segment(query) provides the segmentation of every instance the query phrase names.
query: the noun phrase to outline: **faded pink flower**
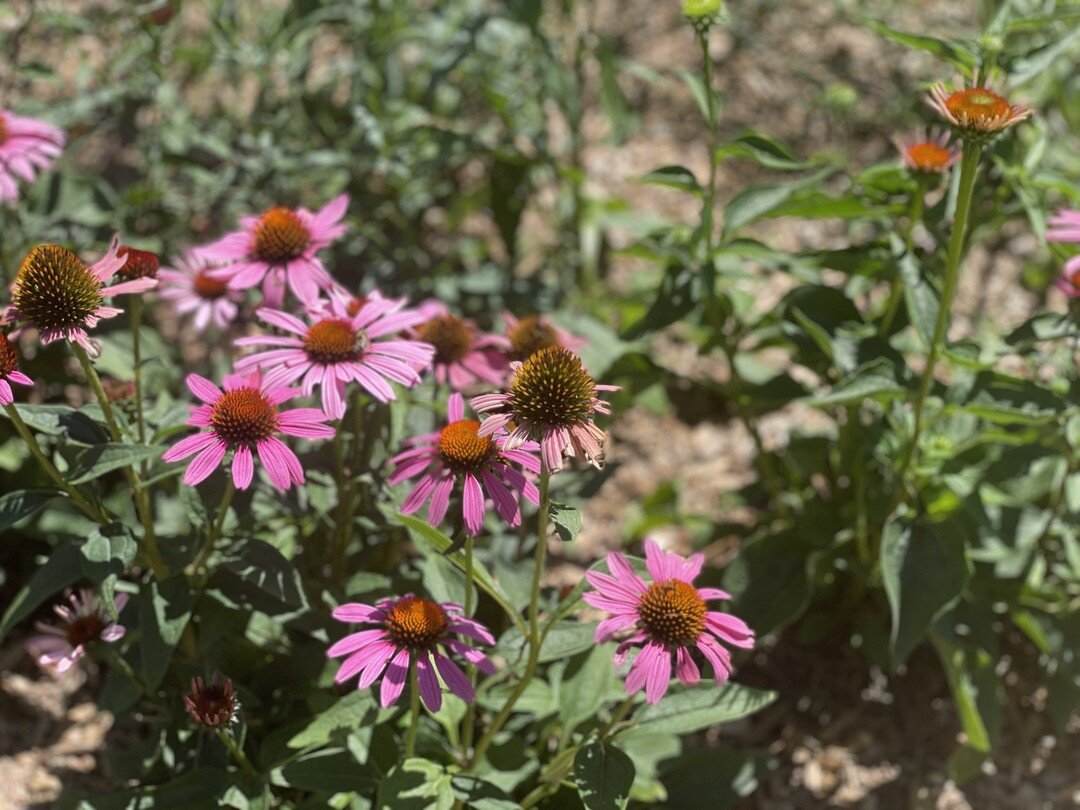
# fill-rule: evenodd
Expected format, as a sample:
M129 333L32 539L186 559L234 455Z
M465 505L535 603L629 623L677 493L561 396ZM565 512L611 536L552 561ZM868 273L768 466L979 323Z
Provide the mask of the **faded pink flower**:
M69 605L55 605L54 610L62 623L58 626L37 622L36 627L40 634L31 637L26 643L27 649L35 658L39 666L59 674L66 672L76 665L84 656L88 645L98 642L113 643L124 637L126 631L124 627L110 619L104 604L94 592L88 589L81 589L69 597ZM117 610L121 612L128 599L128 594L118 593L113 601Z
M721 643L748 649L754 646L754 633L744 622L733 615L707 609L706 600L732 598L726 592L715 588L696 588L691 584L703 568L704 556L698 552L686 560L677 554L664 552L655 541L647 540L645 546L647 571L652 581L648 583L634 571L624 556L616 552L608 553L607 560L610 575L592 571L586 573L587 582L596 590L583 594L586 603L613 615L598 624L595 636L596 643L607 642L617 635L621 640L614 655L615 665L622 666L632 648L641 647L626 676L625 691L631 695L645 688L647 703L657 703L667 691L673 668L677 677L684 685L695 685L702 677L691 653L695 648L711 663L717 686L727 682L732 670L730 653Z
M1046 232L1046 237L1049 241L1064 243L1080 243L1080 211L1061 209L1049 222L1050 226ZM1067 260L1055 285L1062 293L1071 298L1080 298L1080 255L1076 255Z
M972 87L951 91L939 81L931 88L929 104L966 138L984 138L995 134L1029 117L1033 110L1023 105L1013 105L1004 97L986 87Z
M323 411L328 419L340 419L346 412L346 382L355 381L381 402L395 400L396 395L388 380L412 387L420 381L419 371L430 364L434 349L428 344L412 340L390 338L424 319L418 311L404 308L405 299L389 299L373 294L351 315L346 297L336 295L316 309L309 310L308 324L287 312L263 308L257 313L262 321L292 334L285 336L263 335L240 338L235 343L240 346L270 345L278 347L243 358L236 363L237 370L263 368L268 383L286 385L301 379L302 394L310 395L317 386L321 388Z
M229 289L227 281L214 277L213 272L221 267L221 262L212 261L196 249L188 251L174 262L174 268L163 267L157 272L161 281L160 296L171 303L178 315L192 315L192 324L197 331L204 332L211 323L224 332L235 320L238 313L238 305L244 297L241 291Z
M577 354L588 342L552 324L540 314L519 318L506 310L502 314L506 327L507 352L510 359L516 361L524 361L540 350L554 346L560 346Z
M316 255L345 232L346 226L341 223L349 203L349 196L344 194L335 198L322 209L314 213L304 208L292 209L281 207L270 208L258 217L250 216L241 219L241 230L230 233L200 250L208 259L230 263L214 273L219 278L227 279L230 289L243 290L263 283L264 304L277 309L283 304L286 285L302 303L313 303L321 290L332 290L335 284L330 274Z
M479 430L480 436L490 436L512 424L513 428L502 447L514 450L527 440L539 442L544 466L553 473L563 469L563 454L585 459L600 469L604 462L604 432L592 422L593 414L610 414L609 405L597 397L598 392L619 390L616 386L598 385L584 369L581 360L562 346L552 346L537 352L523 362L511 363L512 376L507 392L481 395L472 399L470 405L477 413L488 413Z
M40 120L17 116L9 110L0 110L0 202L12 202L18 198L18 181L33 182L38 172L48 170L61 152L65 142L65 135L61 130Z
M9 318L38 328L43 345L62 339L77 343L93 356L97 356L100 347L87 336L87 330L95 327L100 319L114 317L124 310L104 305L104 299L115 295L140 293L155 287L158 283L155 278L139 278L105 286L125 264L126 256L118 254L119 242L115 236L107 253L96 264L88 265L73 252L57 245L38 245L25 257L12 286L12 303L8 313Z
M465 418L461 394L453 393L448 401L448 424L439 431L410 439L405 443L411 448L389 460L396 468L388 481L392 486L412 477L421 476L402 506L403 514L412 514L430 499L427 522L437 527L445 517L451 492L458 483L462 484L463 517L466 529L472 537L480 534L486 511L485 493L493 502L498 513L513 528L521 523L520 499L522 495L535 504L539 504L539 492L536 486L511 465L516 464L535 474L540 473L540 462L536 455L540 447L530 441L512 450L504 449L506 437L478 436L479 422Z
M324 415L319 409L306 408L278 411L279 404L298 395L298 390L267 382L256 373L227 375L224 379L224 392L208 380L196 374L189 374L186 381L192 393L206 404L192 407L188 425L209 429L181 440L163 455L163 461L172 462L197 454L185 473L184 482L193 486L207 478L222 462L227 452L232 451L231 472L235 486L242 490L249 486L253 477L253 450L257 453L275 488L282 491L305 482L304 471L296 454L275 435L282 434L310 439L332 438L335 429L323 423Z
M33 380L18 369L18 355L14 343L6 336L0 333L0 406L13 404L14 396L10 383L14 383L25 386L33 386Z
M443 701L438 675L455 695L468 702L474 701L475 692L467 676L442 650L449 650L487 674L493 674L496 668L481 651L455 638L459 636L494 645L494 639L483 625L463 615L461 606L453 603L440 604L429 599L408 594L398 598L385 598L373 605L349 602L333 610L334 619L344 622L376 626L348 635L329 648L327 656L331 658L346 656L334 680L341 683L359 674L358 689L367 688L382 676L380 701L383 708L394 704L403 692L407 680L411 659L415 659L420 697L431 712L438 712Z
M415 329L415 337L434 346L435 353L433 363L435 379L440 384L448 383L456 391L478 383L498 385L503 382L507 365L505 350L508 342L500 336L481 333L472 321L454 316L440 302L428 301L420 305L419 310L427 319Z

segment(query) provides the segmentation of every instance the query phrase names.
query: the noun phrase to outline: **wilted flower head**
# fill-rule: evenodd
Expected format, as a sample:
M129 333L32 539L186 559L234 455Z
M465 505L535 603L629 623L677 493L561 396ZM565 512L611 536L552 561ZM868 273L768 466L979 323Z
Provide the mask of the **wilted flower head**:
M68 605L58 605L53 608L60 620L60 626L37 622L36 627L40 634L32 637L26 643L28 651L35 657L39 666L62 674L76 665L86 653L87 646L97 642L114 643L125 636L125 628L109 618L104 604L94 592L88 589L81 589L69 596ZM117 611L121 611L128 600L127 594L121 593L116 595L114 602Z
M303 208L274 207L257 217L249 216L241 219L241 230L231 233L200 250L208 259L230 263L213 273L219 278L226 279L231 289L244 290L263 283L264 304L277 309L283 302L286 285L301 302L308 304L315 302L320 290L333 290L334 281L316 254L344 233L346 228L341 222L349 203L349 195L339 195L317 213Z
M208 684L203 677L192 678L189 693L183 697L186 711L197 724L208 728L218 728L234 721L240 706L239 701L234 691L231 678L219 683L216 672Z
M43 345L63 338L77 343L94 357L99 353L98 345L87 336L87 330L95 327L100 319L114 317L124 310L104 305L104 298L122 294L140 293L157 286L155 278L140 278L105 286L125 263L125 257L118 255L119 241L114 238L106 255L93 265L88 265L73 252L57 245L40 245L32 249L22 263L12 286L11 314L14 319L38 328Z
M507 361L503 349L505 344L503 338L482 333L472 321L452 315L443 304L429 300L418 308L427 319L414 330L415 338L434 346L433 367L436 381L440 383L448 382L453 389L460 390L477 383L500 384L504 377Z
M673 668L681 683L692 685L700 682L700 671L691 654L695 648L711 663L717 686L727 681L732 669L730 654L719 642L742 648L753 648L755 634L741 619L729 614L708 610L706 600L732 598L717 588L696 588L691 584L703 568L704 556L700 553L685 559L676 554L663 551L655 541L647 540L645 544L647 572L652 581L648 583L634 571L624 556L614 551L606 557L611 576L590 570L585 577L595 590L583 595L586 603L613 615L598 624L595 636L596 643L605 643L617 635L622 639L614 656L615 664L622 666L632 648L641 647L630 668L625 685L626 692L631 695L644 688L647 702L656 704L667 691Z
M407 594L397 598L384 598L373 606L360 603L346 603L333 611L334 618L343 622L374 625L374 629L366 629L349 635L332 645L326 654L332 658L346 656L334 680L339 684L359 674L358 688L365 689L381 677L380 701L383 708L393 704L399 699L406 683L411 659L415 659L420 696L430 711L437 712L443 702L438 675L454 694L468 702L474 699L476 693L463 671L443 652L448 649L487 674L495 673L495 667L482 652L456 638L461 636L494 645L494 639L483 625L463 615L461 606Z
M0 109L0 202L15 201L18 197L18 180L32 182L39 171L48 169L60 153L65 142L65 136L60 130L44 122L35 119L17 116L8 110Z
M1023 105L1012 105L1007 99L986 87L965 88L950 92L943 83L938 82L931 88L929 104L946 119L966 139L982 139L995 134L1027 118L1032 113L1031 109Z
M15 344L4 334L0 332L0 405L11 405L15 398L10 384L14 383L25 386L33 386L33 380L18 369L18 355Z
M513 375L507 392L477 396L470 401L471 407L479 413L487 413L478 435L488 436L512 425L512 430L503 445L504 449L515 449L528 440L539 442L544 466L553 473L563 468L563 454L586 459L599 468L604 464L604 432L592 422L593 414L610 414L609 406L597 396L598 392L618 390L616 386L598 385L584 369L580 358L565 348L554 346L539 351L523 362L511 364Z
M441 523L447 510L451 492L458 482L462 487L462 509L465 528L474 537L481 531L486 510L486 495L491 498L499 515L513 528L521 523L519 497L523 495L534 504L539 504L539 493L535 485L512 465L519 465L533 473L539 473L538 446L530 441L511 451L504 448L506 437L478 436L480 422L465 418L461 394L453 393L448 402L448 424L439 431L414 438L406 442L411 448L390 460L397 467L388 480L391 485L421 475L420 479L402 506L403 514L412 514L430 499L428 522L435 527Z
M323 423L324 415L320 409L304 408L280 411L276 408L279 404L300 394L297 389L269 384L256 373L228 375L224 379L224 392L208 380L196 374L188 375L186 382L191 392L206 404L192 407L188 425L209 429L183 439L163 454L163 461L172 462L197 454L185 473L184 482L193 486L207 478L222 462L227 452L233 451L231 466L233 482L238 489L247 489L253 478L253 450L264 465L275 488L282 491L305 482L304 472L297 455L276 436L280 434L313 439L331 438L335 429Z
M531 315L519 319L511 313L503 312L503 319L506 324L506 339L508 343L508 354L511 360L524 361L540 350L554 346L558 346L577 352L585 345L585 341L554 325L541 315Z
M904 165L914 172L926 175L940 175L948 171L960 158L959 150L949 146L950 135L946 132L938 132L925 137L917 135L900 136L895 139L895 144L900 153Z
M1046 237L1049 241L1065 243L1080 243L1080 211L1064 209L1057 212L1049 221L1050 226L1046 232ZM1067 260L1056 283L1056 287L1067 296L1071 298L1080 298L1080 254Z
M238 303L243 300L243 293L229 288L227 281L214 276L213 272L223 266L221 262L213 261L197 250L190 250L174 262L174 267L163 267L159 272L161 282L160 297L170 301L179 315L193 314L192 323L197 331L203 332L211 322L220 330L225 330L236 319L238 312Z
M125 261L124 265L119 269L117 275L124 280L130 280L140 278L156 278L160 265L158 256L152 252L133 248L122 244L118 250L118 256L123 257Z

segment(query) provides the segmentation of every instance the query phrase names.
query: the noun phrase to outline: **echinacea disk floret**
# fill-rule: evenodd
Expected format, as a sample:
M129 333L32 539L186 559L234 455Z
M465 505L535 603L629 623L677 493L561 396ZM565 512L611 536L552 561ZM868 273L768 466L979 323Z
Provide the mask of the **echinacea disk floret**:
M474 336L472 327L463 320L451 315L436 316L417 327L417 336L419 340L430 344L435 348L434 362L441 364L457 363L466 357L472 348Z
M361 340L362 334L352 327L350 320L342 318L329 318L312 324L303 338L303 348L314 362L326 364L354 360L358 360L365 341Z
M1002 95L984 86L962 88L951 92L941 83L936 83L930 91L930 104L966 139L981 141L1027 118L1031 113L1031 109L1025 106L1012 104Z
M25 258L17 274L12 289L12 304L22 317L32 322L43 332L61 331L81 328L103 304L102 283L91 271L90 267L72 251L57 245L45 244L34 247Z
M216 673L208 683L203 677L195 677L191 681L189 694L184 696L184 704L187 712L195 722L204 727L213 729L225 726L235 720L240 705L230 678L220 682Z
M551 325L536 315L524 317L507 330L507 337L510 343L510 354L513 360L524 361L541 350L560 345L558 331Z
M485 466L498 451L491 436L477 436L480 424L477 420L463 419L446 425L440 432L438 442L439 453L446 465L456 472L475 471Z
M311 234L309 229L295 212L285 207L275 207L264 212L255 226L253 252L259 259L271 263L284 263L300 257L311 242Z
M688 582L675 579L670 579L652 583L640 599L638 609L641 624L654 637L669 644L684 645L696 642L704 628L704 622L707 609L705 602L699 596L696 588Z
M446 613L438 603L422 597L406 596L389 608L387 612L386 625L389 636L394 643L414 649L429 649L439 640L446 631L447 623Z
M278 413L264 393L253 387L243 387L232 390L225 391L213 406L210 421L215 432L231 446L238 446L255 444L272 436L278 427Z
M570 351L558 346L552 346L538 352L525 361L515 372L509 388L509 405L521 422L561 426L568 426L586 419L592 414L595 402L596 384L592 377L586 372L580 359Z

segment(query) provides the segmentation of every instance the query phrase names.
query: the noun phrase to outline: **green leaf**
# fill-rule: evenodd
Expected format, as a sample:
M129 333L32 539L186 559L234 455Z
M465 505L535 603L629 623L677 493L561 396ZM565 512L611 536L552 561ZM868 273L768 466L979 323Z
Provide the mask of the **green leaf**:
M103 795L96 794L81 801L72 798L61 805L78 810L142 810L152 808L175 810L189 810L219 807L219 800L230 784L230 775L222 769L205 766L164 783L137 787Z
M967 73L971 72L978 63L978 57L963 41L955 39L942 39L930 36L909 33L890 27L884 23L864 15L858 15L864 19L866 25L889 39L908 47L926 52L950 63L957 68Z
M941 533L937 527L920 520L915 520L893 514L883 527L881 548L881 565L883 584L892 614L891 648L895 666L903 663L937 615L956 603L967 580L968 573L963 539L954 532Z
M352 691L315 716L307 726L287 741L288 748L301 749L324 744L330 741L338 730L353 729L370 720L378 711L372 689Z
M906 253L897 261L897 271L903 283L905 300L910 322L922 341L924 347L928 347L931 343L939 308L939 299L933 288L923 277L914 256L910 253Z
M643 176L639 182L673 188L699 196L702 194L702 190L693 173L685 167L676 165L668 165L655 170Z
M574 759L574 773L580 798L588 810L616 810L627 807L635 773L634 763L626 754L613 746L595 742L580 749Z
M452 777L451 786L454 796L464 807L473 810L517 810L521 805L514 801L499 787L478 777L467 775L457 775Z
M555 624L548 633L542 644L538 661L545 663L571 657L590 648L594 644L595 624L573 621L560 621ZM525 635L521 628L509 628L499 639L498 650L511 661L517 661L524 650L526 642Z
M45 434L63 436L70 441L84 444L95 445L110 441L108 435L97 422L103 418L97 405L89 405L79 410L63 405L38 405L16 404L14 407L27 425ZM7 417L7 412L0 409L0 413Z
M371 790L377 782L377 773L373 767L359 764L346 749L336 748L312 752L301 756L274 773L280 775L280 780L274 782L290 788L334 793L350 791L363 792Z
M724 573L723 586L734 596L735 612L761 636L783 627L802 613L810 599L811 571L815 554L820 553L813 544L803 536L792 533L766 536L747 544Z
M83 558L83 572L89 578L99 583L109 576L121 576L134 561L137 554L137 545L130 529L122 524L115 523L98 528L82 545L80 550Z
M719 148L717 152L718 161L731 157L743 157L753 160L763 167L778 171L798 171L810 168L810 164L798 157L790 147L776 140L755 132L748 132L741 135L732 142Z
M252 539L243 544L239 549L224 560L221 569L235 575L246 585L281 604L295 608L307 607L308 602L302 579L292 562L272 545L263 541Z
M142 585L140 592L139 645L142 676L151 690L158 686L168 669L174 650L190 620L195 598L184 575L178 575L161 582L152 580Z
M576 508L552 502L549 506L549 515L561 540L568 542L575 540L582 524L580 512Z
M61 490L39 489L17 490L0 495L0 531L6 530L20 521L36 513L50 500L55 497L65 495Z
M907 390L897 379L895 365L887 358L877 358L862 365L837 383L830 392L807 400L808 404L815 407L861 404L869 398L883 403L905 395Z
M777 186L755 187L746 190L737 195L724 207L723 228L726 236L747 225L768 215L789 200L796 191L817 184L832 172L832 168L826 168L810 176L791 183Z
M438 764L421 758L409 758L393 769L379 784L375 806L376 810L451 810L455 802L451 776Z
M159 446L132 445L108 443L83 448L76 452L70 463L70 468L65 476L70 484L79 485L95 479L109 472L136 464L144 459L159 458L166 448Z
M719 688L711 681L703 681L695 687L669 693L662 701L642 708L634 717L639 729L667 733L686 734L726 722L730 722L752 714L771 704L776 698L776 692L758 690L729 683Z
M1037 425L1053 420L1063 411L1065 404L1055 393L1031 381L996 372L988 371L977 374L970 386L957 386L949 393L959 400L958 406L962 411L976 415L1000 425Z
M17 624L30 615L45 601L58 592L79 580L83 575L83 556L75 545L62 545L53 551L47 560L34 574L29 581L16 595L0 620L0 641Z
M598 644L590 650L575 672L564 679L559 692L559 713L568 734L580 723L596 714L614 682L613 646L609 644Z

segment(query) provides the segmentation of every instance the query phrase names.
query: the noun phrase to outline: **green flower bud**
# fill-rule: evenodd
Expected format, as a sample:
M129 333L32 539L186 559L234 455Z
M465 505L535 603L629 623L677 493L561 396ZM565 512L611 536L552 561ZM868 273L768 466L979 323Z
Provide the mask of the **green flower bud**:
M722 0L684 0L682 7L683 16L697 29L706 31L713 25L719 22L724 12L724 5Z

